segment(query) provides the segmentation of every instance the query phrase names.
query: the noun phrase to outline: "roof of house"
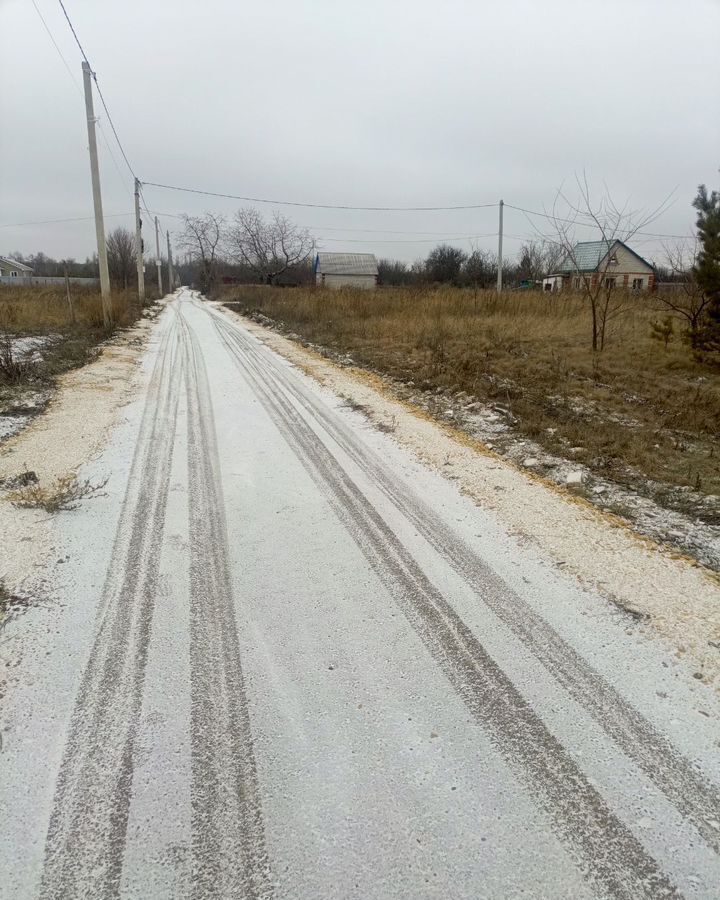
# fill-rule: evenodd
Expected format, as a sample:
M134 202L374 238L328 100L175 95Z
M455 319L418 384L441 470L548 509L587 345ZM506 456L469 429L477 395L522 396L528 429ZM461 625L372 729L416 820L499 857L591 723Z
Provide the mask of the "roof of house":
M354 253L318 252L316 260L316 270L323 274L346 275L378 275L378 268L375 256L369 253Z
M22 271L32 272L33 271L32 267L26 265L15 260L14 259L0 256L0 265L4 264Z
M576 243L572 253L568 255L558 269L558 273L578 272L592 272L597 270L600 264L607 255L615 246L620 245L651 269L651 265L623 242L619 240L606 240L582 242Z

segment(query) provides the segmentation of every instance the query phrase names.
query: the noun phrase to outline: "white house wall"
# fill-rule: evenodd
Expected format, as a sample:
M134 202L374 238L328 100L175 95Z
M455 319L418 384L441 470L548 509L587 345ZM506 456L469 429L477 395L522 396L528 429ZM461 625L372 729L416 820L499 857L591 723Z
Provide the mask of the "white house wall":
M323 277L323 282L326 287L334 288L349 287L354 287L366 289L374 289L376 286L376 275L349 275L325 274Z
M642 262L639 258L622 246L616 248L617 265L608 265L605 275L617 275L631 274L648 276L654 272L650 266ZM600 267L600 271L605 271L605 260Z

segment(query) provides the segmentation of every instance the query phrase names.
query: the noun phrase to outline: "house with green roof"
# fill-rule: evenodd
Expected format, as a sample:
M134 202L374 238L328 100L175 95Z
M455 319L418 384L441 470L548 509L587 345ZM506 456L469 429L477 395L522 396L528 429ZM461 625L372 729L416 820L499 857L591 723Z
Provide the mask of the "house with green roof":
M543 291L571 290L582 291L587 285L597 287L599 283L609 289L618 289L632 291L653 291L655 286L655 272L653 266L623 242L617 239L582 242L576 243L555 272L546 276L543 280Z

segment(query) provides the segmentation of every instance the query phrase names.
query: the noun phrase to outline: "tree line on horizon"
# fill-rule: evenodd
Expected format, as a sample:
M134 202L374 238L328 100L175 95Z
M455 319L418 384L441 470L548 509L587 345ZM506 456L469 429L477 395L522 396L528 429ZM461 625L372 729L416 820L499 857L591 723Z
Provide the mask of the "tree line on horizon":
M181 282L194 285L208 294L224 279L236 284L312 285L316 243L310 231L277 212L268 219L252 207L239 210L230 222L215 213L183 217L183 228L175 243L184 253L174 263ZM695 250L688 254L683 246L665 247L665 263L655 267L658 282L678 282L681 290L660 299L670 313L683 320L688 343L694 350L720 352L720 193L700 185L692 204L696 212ZM380 284L390 286L419 285L447 285L485 289L495 286L498 270L498 254L477 247L468 252L443 242L432 249L425 258L412 263L382 258L378 262ZM557 219L557 237L525 241L514 260L503 262L503 282L507 287L535 286L573 252L572 239L563 219ZM116 288L128 290L136 286L137 276L134 234L120 226L108 234L107 249L111 281ZM97 255L80 262L73 259L57 260L41 252L25 255L16 252L9 256L32 267L36 275L97 277ZM622 309L622 299L615 300L599 278L594 286L587 281L586 294L593 313L593 349L602 349L606 322ZM585 192L586 209L606 239L625 239L639 229L638 222L627 222L627 214L603 200L606 217L603 221L591 205L586 183L579 183ZM157 286L157 267L146 264L147 285Z

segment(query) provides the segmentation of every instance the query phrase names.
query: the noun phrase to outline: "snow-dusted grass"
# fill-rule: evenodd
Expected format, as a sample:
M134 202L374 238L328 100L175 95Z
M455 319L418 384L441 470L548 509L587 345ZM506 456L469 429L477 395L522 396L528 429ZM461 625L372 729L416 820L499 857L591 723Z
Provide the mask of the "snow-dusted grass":
M134 394L141 376L138 362L151 328L150 319L144 318L136 326L121 333L111 342L105 343L98 358L88 365L67 372L58 379L58 388L44 412L20 432L8 437L0 447L0 484L16 486L18 477L27 471L33 472L41 485L50 485L65 477L74 475L79 467L99 451L123 407ZM21 586L37 593L36 581L42 561L50 557L53 544L51 520L42 509L19 509L11 503L8 490L0 488L0 538L2 574L9 589L16 593Z
M0 286L0 439L4 439L22 429L46 404L53 390L57 377L68 370L84 365L95 357L100 344L108 338L116 328L129 325L139 317L142 311L134 294L128 291L113 293L113 327L107 330L103 325L100 296L97 289L72 285L71 290L72 316L64 287L29 286L25 287Z

